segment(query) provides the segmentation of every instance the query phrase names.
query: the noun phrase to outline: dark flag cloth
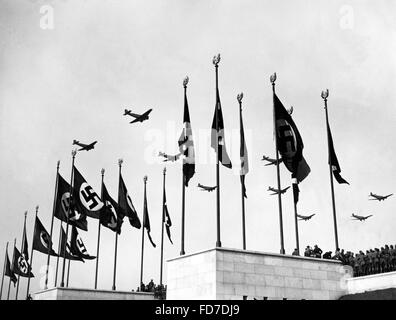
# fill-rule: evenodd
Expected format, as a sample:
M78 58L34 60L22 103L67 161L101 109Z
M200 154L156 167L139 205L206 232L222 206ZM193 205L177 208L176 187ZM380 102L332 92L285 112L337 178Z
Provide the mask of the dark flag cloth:
M166 232L170 242L173 244L173 242L171 238L170 228L172 225L171 219L168 211L167 204L165 186L164 189L164 196L163 207L164 213L163 217L164 219L163 223L165 224Z
M81 238L78 233L77 228L73 226L72 229L70 244L70 250L72 254L86 260L92 260L96 258L97 257L89 255L87 250Z
M291 116L284 107L274 92L273 99L274 97L274 106L276 126L275 130L278 148L282 159L287 169L291 172L293 177L299 182L303 181L307 177L310 172L310 168L305 160L303 156L303 151L304 145L300 134Z
M150 241L154 248L156 247L156 246L151 237L150 231L151 231L150 223L149 218L148 211L147 200L146 193L144 196L144 209L143 216L144 214L143 221L143 227L146 228L148 237Z
M76 167L74 167L73 197L81 213L92 218L99 219L100 217L100 210L103 206L103 203L97 193L93 189L86 181Z
M340 174L341 170L335 151L331 132L330 127L328 121L327 123L327 128L329 139L329 157L328 162L331 167L333 174L335 178L339 184L349 184L346 180L342 178Z
M26 227L26 223L24 226L23 235L23 239L22 254L24 258L28 263L29 261L29 254L27 238Z
M219 160L224 166L228 168L232 168L232 164L226 150L225 139L224 128L224 124L219 93L218 88L216 91L216 102L215 111L212 123L211 138L211 146L218 154ZM216 117L217 119L217 127L216 124ZM217 117L215 116L217 112Z
M67 217L69 208L70 200L70 184L58 173L57 198L56 200L55 217L62 221L67 222ZM70 211L69 224L73 225L82 230L87 231L88 227L86 216L78 211L78 205L73 202Z
M245 180L245 175L249 172L248 157L247 149L246 144L245 138L244 131L242 116L242 110L240 107L240 158L241 162L240 177L242 188L243 195L246 199L247 197L246 193Z
M184 100L184 106L183 125L183 129L178 141L179 149L180 153L184 154L183 163L183 174L185 178L184 182L186 187L188 187L188 183L195 173L195 155L191 124L190 122L190 118L187 97L185 91Z
M14 258L12 266L13 270L12 271L17 275L24 277L30 277L30 278L34 277L33 273L28 270L32 270L28 262L25 258L23 254L20 253L18 249L14 247Z
M58 256L52 247L52 242L49 234L46 230L41 222L37 216L36 218L35 227L33 241L33 250L35 250L41 252L45 254L48 254L48 250L49 250L49 254L53 256Z
M123 219L125 215L126 216L127 216L131 225L132 226L138 229L142 228L141 227L141 223L138 217L136 210L128 193L128 191L123 180L122 176L120 174L119 181L119 207L121 210L123 216L119 218Z
M66 234L63 228L62 226L61 231L61 241L59 257L64 257L69 260L75 260L84 262L84 260L80 257L72 253L71 247L69 243L66 238ZM63 250L66 249L66 252Z
M12 270L11 264L9 258L8 253L7 251L6 258L6 263L5 276L7 276L11 278L9 279L13 282L14 286L15 287L17 280L17 278L15 274Z
M119 234L121 234L121 226L123 222L123 216L119 207L116 201L111 198L104 183L102 185L102 200L104 204L101 210L100 215L100 222L102 225Z

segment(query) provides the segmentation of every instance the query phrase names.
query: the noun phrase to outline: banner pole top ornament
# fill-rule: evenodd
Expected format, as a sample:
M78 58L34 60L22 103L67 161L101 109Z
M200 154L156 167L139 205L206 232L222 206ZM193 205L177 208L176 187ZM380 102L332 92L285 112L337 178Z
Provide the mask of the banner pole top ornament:
M147 175L145 175L143 179L144 181L144 183L146 183L148 179Z
M118 159L118 163L120 167L123 163L123 159L119 158L121 159Z
M270 77L270 82L273 84L271 85L275 85L275 82L277 78L276 72L274 72Z
M241 92L241 93L237 95L237 99L240 105L242 102L243 96L243 92Z
M73 149L75 150L72 150L71 155L72 153L73 159L75 157L77 153L77 149Z
M36 208L36 213L38 211L39 207L39 205L36 205L35 210Z
M329 90L327 89L321 92L321 97L326 101L329 95Z
M103 167L101 170L101 175L103 176L105 172L105 169Z
M60 165L60 160L58 160L57 163L57 169L59 169Z
M164 176L165 175L167 170L166 171L166 167L164 167L163 172Z
M187 76L186 76L183 81L183 87L186 88L187 88L187 85L189 81L189 77Z
M25 218L26 217L28 212L26 210L24 213Z
M218 65L221 59L220 53L216 56L214 56L212 61L216 68L217 66L218 68Z

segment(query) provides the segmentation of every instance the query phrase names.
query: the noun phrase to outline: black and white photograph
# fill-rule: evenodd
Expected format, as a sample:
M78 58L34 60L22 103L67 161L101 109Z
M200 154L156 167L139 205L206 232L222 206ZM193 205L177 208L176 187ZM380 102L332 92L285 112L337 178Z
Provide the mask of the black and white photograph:
M121 301L128 306L148 303L141 313L150 319L225 316L236 319L251 306L263 306L271 301L310 300L396 300L396 147L396 3L386 0L373 1L363 0L279 0L0 0L0 262L1 282L0 305L12 300L53 301L60 300Z

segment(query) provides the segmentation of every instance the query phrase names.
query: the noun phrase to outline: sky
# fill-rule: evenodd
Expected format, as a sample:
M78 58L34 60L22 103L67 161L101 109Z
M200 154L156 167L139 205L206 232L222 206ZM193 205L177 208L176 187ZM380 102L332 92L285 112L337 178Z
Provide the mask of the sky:
M247 250L280 253L278 200L267 191L269 186L277 186L275 166L263 166L262 155L274 157L272 88L268 77L277 72L276 93L287 109L293 105L293 116L304 142L304 156L312 171L300 185L299 214L316 214L311 220L299 223L300 249L317 244L325 251L335 251L324 107L320 92L329 88L328 110L335 148L344 177L351 185L334 184L340 248L355 251L396 243L395 196L383 202L368 201L369 192L380 194L395 193L395 148L396 100L394 92L396 73L396 3L384 0L376 1L375 6L369 1L242 1L234 0L202 1L40 0L0 0L0 203L0 258L3 264L6 242L21 244L24 212L28 210L27 223L28 240L31 247L35 206L40 205L38 214L46 229L50 228L57 164L60 159L60 174L69 181L73 138L85 142L98 141L93 151L77 153L76 166L96 191L100 193L101 169L105 169L105 183L110 194L117 200L119 157L124 160L122 174L140 218L143 210L143 176L148 175L147 193L152 235L158 247L153 249L145 237L144 282L159 282L162 199L162 169L167 167L166 186L168 207L173 223L171 230L174 246L165 237L164 260L178 256L180 251L181 195L181 163L165 163L157 156L159 151L175 155L183 118L183 78L189 76L188 97L196 156L196 172L186 191L185 252L189 253L216 247L216 195L198 190L196 184L215 185L215 153L210 147L210 131L215 103L215 72L211 58L220 52L219 84L224 120L227 149L233 163L233 169L220 168L221 198L221 239L223 247L242 249L241 192L239 176L239 114L237 93L244 92L243 113L250 171L246 177L246 216ZM140 276L141 232L125 222L118 243L117 290L136 290ZM111 290L114 252L114 233L102 227L98 288ZM95 260L84 263L71 262L69 287L94 287ZM287 254L295 248L293 199L290 190L282 197L285 247ZM35 251L33 261L32 293L41 290L44 282L46 255ZM96 255L98 221L89 219L87 232L80 232L89 252ZM149 121L131 125L122 112L126 107L137 113L153 108ZM281 165L281 187L291 185L290 173ZM364 222L350 220L351 213L374 216ZM54 243L58 241L59 221L54 221ZM27 280L22 279L19 296L24 297ZM54 259L51 259L50 276L54 275ZM167 269L164 265L164 283Z

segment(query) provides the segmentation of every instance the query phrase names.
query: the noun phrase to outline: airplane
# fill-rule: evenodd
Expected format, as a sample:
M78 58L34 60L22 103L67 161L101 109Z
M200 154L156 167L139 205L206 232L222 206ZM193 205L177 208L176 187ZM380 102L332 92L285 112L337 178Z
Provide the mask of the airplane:
M73 145L77 145L81 147L82 148L77 151L81 151L84 150L88 151L92 149L94 149L94 147L97 142L98 141L95 141L89 144L80 143L78 140L73 140Z
M352 217L356 220L363 221L367 219L372 216L374 215L363 216L359 216L359 215L352 214L351 218Z
M163 161L165 162L169 161L173 162L178 160L180 157L182 153L177 154L173 156L172 155L168 155L162 152L159 152L158 156L161 156L165 158Z
M278 161L275 159L270 158L264 155L263 154L263 158L260 160L264 161L268 161L269 163L264 166L272 165L275 165L282 162L282 159L279 159Z
M297 214L297 218L298 216L299 220L303 220L306 221L311 219L315 214L309 215L310 216L305 216Z
M129 123L131 123L142 122L149 119L149 114L151 113L152 109L150 109L142 114L141 115L137 114L131 112L131 110L126 109L125 108L123 116L128 115L134 117L135 119Z
M371 191L369 196L373 197L374 198L368 200L375 200L382 201L393 195L394 194L385 195L387 196L382 196L374 194Z
M268 191L272 191L275 192L270 195L275 195L281 193L279 194L283 194L291 187L289 186L284 189L279 190L271 187L268 188Z
M201 188L203 190L201 191L206 191L210 192L216 189L216 186L212 187L205 186L200 184L199 182L197 186Z

